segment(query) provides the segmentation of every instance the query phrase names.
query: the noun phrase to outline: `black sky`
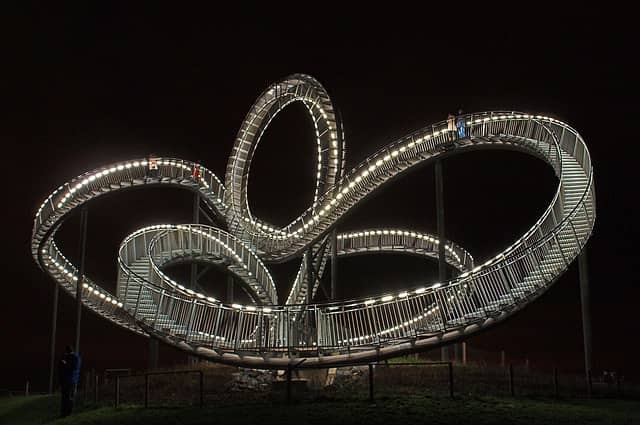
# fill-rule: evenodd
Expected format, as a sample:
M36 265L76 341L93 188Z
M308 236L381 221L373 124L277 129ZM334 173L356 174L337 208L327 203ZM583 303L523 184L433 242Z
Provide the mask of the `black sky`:
M43 386L46 373L52 281L35 266L28 248L33 215L48 193L76 175L108 163L153 153L200 161L222 178L235 133L253 101L268 84L295 72L310 73L326 87L341 112L346 130L348 168L389 142L462 107L467 111L507 109L550 114L573 125L584 137L591 151L596 177L598 218L589 249L592 285L595 368L619 368L639 375L631 342L640 330L633 314L639 297L636 242L639 235L636 168L637 102L631 100L637 39L626 18L606 9L550 8L528 4L499 9L444 6L428 10L346 10L323 4L303 10L299 6L233 10L121 5L106 2L68 7L32 5L4 13L3 95L6 108L0 131L3 149L5 289L2 296L2 341L9 341L2 367L10 370L0 387L19 387L26 377ZM554 191L555 178L545 165L522 154L490 151L461 155L444 163L448 235L482 260L512 242L542 214ZM255 154L249 186L252 209L261 217L282 224L307 207L313 192L313 143L310 120L294 105L275 120ZM547 294L509 322L471 340L470 344L490 351L504 349L546 367L555 363L567 368L580 366L582 343L577 268L574 264ZM145 224L190 221L191 196L176 190L148 190L102 199L91 205L87 267L90 276L114 282L117 244L130 232ZM426 167L408 173L365 200L342 224L344 230L383 225L435 231L433 169ZM388 256L353 258L341 263L341 295L346 297L411 285L435 275L435 266L420 260ZM83 333L86 367L143 367L146 363L146 342L86 312ZM59 348L72 339L73 301L65 295L61 296ZM73 259L78 237L77 218L73 218L61 229L60 242ZM273 267L283 293L297 266L292 263ZM167 349L163 358L168 362L181 357ZM214 293L222 287L211 281Z

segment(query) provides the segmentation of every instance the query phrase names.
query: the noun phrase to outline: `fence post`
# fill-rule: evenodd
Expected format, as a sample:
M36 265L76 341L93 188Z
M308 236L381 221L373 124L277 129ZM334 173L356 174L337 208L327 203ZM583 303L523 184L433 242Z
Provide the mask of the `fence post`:
M200 370L199 373L199 378L200 398L200 408L203 408L204 404L204 375L202 370Z
M592 396L592 377L591 370L587 370L587 390L588 398L591 398Z
M92 370L85 373L85 378L84 382L80 382L81 378L79 376L79 381L77 385L77 391L79 395L79 389L81 388L81 384L83 385L85 396L92 383L95 380L91 377L96 375L96 373L94 369L90 369Z
M119 396L120 380L120 376L118 375L116 375L115 380L115 385L114 406L115 408L119 408Z
M559 396L559 389L558 372L558 368L554 368L554 393L556 398L560 397Z
M374 401L374 373L373 364L369 363L368 365L369 373L369 401L372 402Z
M453 370L453 366L452 362L448 362L449 388L450 397L454 399L454 387Z
M94 376L94 403L98 403L99 396L98 392L99 382L99 376L100 375L96 374Z
M618 396L621 397L623 396L622 386L621 384L620 371L616 371L616 391Z
M291 365L287 365L287 380L286 395L286 399L287 403L291 403L291 389L292 369Z
M30 384L28 380L27 379L25 386L25 397L28 397L29 395L29 386Z
M149 380L149 375L147 374L145 374L145 384L144 403L144 408L148 408L149 392L149 387L150 389Z
M515 396L514 382L514 378L513 365L511 362L509 365L509 386L510 394L511 396Z

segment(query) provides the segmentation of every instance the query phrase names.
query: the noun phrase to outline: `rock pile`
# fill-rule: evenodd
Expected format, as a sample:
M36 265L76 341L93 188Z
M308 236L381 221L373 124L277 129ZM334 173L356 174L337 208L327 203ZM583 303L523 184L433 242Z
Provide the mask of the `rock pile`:
M238 368L238 372L232 374L233 378L229 385L230 391L267 391L269 390L274 379L273 371L254 369L242 368Z
M328 382L329 386L333 388L347 390L359 386L366 379L368 371L367 366L354 366L350 367L340 367L335 369L335 375L331 381L333 382Z

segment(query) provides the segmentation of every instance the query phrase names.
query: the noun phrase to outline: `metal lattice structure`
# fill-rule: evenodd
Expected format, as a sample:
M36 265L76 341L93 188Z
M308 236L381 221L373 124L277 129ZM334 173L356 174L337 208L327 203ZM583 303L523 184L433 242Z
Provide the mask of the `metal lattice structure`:
M46 198L35 217L31 245L32 255L41 268L74 297L78 284L82 285L82 302L100 315L132 331L160 339L197 356L224 363L253 367L280 368L305 361L300 367L320 367L386 358L450 343L504 320L534 300L552 285L582 250L593 230L596 210L591 159L582 137L568 125L552 117L508 111L465 114L466 135L460 138L445 120L423 128L397 140L367 158L347 173L344 169L344 136L330 99L323 87L312 77L296 74L270 86L255 102L238 132L229 161L224 184L203 165L175 158L154 158L153 172L149 158L140 158L95 169L64 184ZM461 272L454 280L358 299L306 304L318 288L319 278L309 283L309 264L320 277L329 257L330 233L343 215L388 180L414 167L454 153L491 148L507 149L529 153L552 166L559 183L551 203L537 221L510 246L485 263L476 266L471 255L455 243L409 229L373 229L341 234L336 238L338 256L377 252L398 252L437 258L439 243L445 243L446 261ZM222 229L200 224L160 225L143 228L126 237L119 248L117 294L110 294L88 276L79 276L77 267L66 258L55 243L56 231L74 209L106 193L153 185L184 188L196 192L221 223ZM288 104L302 101L313 120L318 149L316 190L312 205L291 223L281 229L255 217L249 211L247 189L251 159L261 136L273 118ZM255 302L251 305L227 304L169 278L162 269L178 261L213 263L228 270L242 283ZM303 256L303 261L285 303L279 304L275 284L265 264Z

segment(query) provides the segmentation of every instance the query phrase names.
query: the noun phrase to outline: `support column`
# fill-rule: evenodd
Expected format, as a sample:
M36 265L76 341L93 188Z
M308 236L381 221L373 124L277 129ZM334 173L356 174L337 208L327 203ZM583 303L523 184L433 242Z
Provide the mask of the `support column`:
M445 242L446 241L445 230L444 200L443 185L443 173L442 160L438 159L435 164L436 205L437 225L438 241L439 239L438 249L438 260L439 282L443 282L447 280L446 271Z
M579 273L581 300L582 321L583 329L584 352L585 364L585 372L588 391L589 396L591 396L591 382L592 360L592 337L591 326L590 303L590 295L588 273L588 266L587 249L585 246L579 256Z
M467 363L467 347L466 342L463 341L462 344L462 361L463 365L466 365Z
M52 321L50 341L50 351L49 374L49 385L48 390L49 394L52 394L54 389L54 380L55 358L56 335L57 331L57 312L58 308L59 286L57 282L54 282L53 306L52 307Z
M313 289L315 282L314 270L313 265L313 256L312 245L310 245L306 253L307 284L306 303L307 305L311 303L313 293ZM305 336L306 344L311 345L312 343L312 338L310 330L311 325L310 316L309 310L305 309L303 324L304 328L302 331Z
M439 282L443 282L446 281L446 269L445 246L445 232L444 209L443 178L442 160L438 159L435 164L435 176L436 208L437 227L438 239L438 262ZM441 349L441 361L448 361L447 348L448 347L444 346Z
M446 345L441 347L441 360L442 362L446 362L449 361L448 350L448 345L447 347Z
M150 370L154 370L158 368L159 352L159 342L157 339L150 337L149 340L149 365L148 367Z
M193 203L192 218L192 224L200 224L200 193L195 191ZM197 287L198 266L196 262L192 261L191 263L190 278L190 288L195 291ZM188 364L193 366L198 362L198 358L195 356L188 355ZM193 251L193 244L191 248Z
M228 274L227 277L226 302L230 304L234 302L234 278L231 274Z
M337 230L334 228L331 234L331 247L331 285L330 296L331 300L335 300L337 296Z
M194 196L193 210L193 214L192 223L195 224L199 224L199 215L200 195L197 191ZM191 263L190 287L192 290L196 290L197 280L197 264L194 262Z
M80 239L80 252L79 275L76 286L76 318L75 341L75 352L80 353L81 316L82 310L82 290L85 279L85 262L86 246L87 224L88 211L86 205L84 205L81 210L80 223L81 230Z
M313 257L312 248L311 246L307 249L306 256L306 260L307 282L307 286L306 303L309 304L311 303L313 287L315 282L313 270Z

